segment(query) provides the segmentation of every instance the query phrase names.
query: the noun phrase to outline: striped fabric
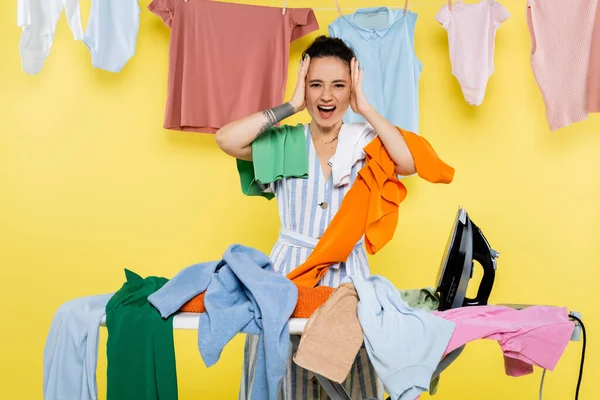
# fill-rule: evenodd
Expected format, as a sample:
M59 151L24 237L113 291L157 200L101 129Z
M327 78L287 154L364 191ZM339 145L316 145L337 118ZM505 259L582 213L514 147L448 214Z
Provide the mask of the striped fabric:
M546 114L550 130L553 131L586 119L588 115L587 79L593 23L598 0L528 0L527 9L527 20L531 38L531 60L532 68L546 107Z
M305 130L309 168L308 179L283 179L270 186L277 198L282 231L289 231L310 238L316 239L320 238L338 210L343 199L365 163L364 159L359 161L352 167L350 180L350 184L335 188L331 176L325 180L312 140L307 124ZM271 254L275 269L285 275L304 262L314 247L301 242L293 243L295 239L282 233ZM334 287L338 287L344 277L350 274L354 276L368 277L370 273L366 252L363 246L357 244L346 263L332 265L319 284ZM322 203L328 204L324 209L318 205Z
M283 382L280 400L330 400L325 391L316 380L313 373L296 365L291 358L298 348L298 341L292 341L286 375ZM367 352L363 345L360 350L349 374L343 385L346 391L353 400L361 400L374 399L383 400L384 392L382 384L376 377L376 373L368 357ZM252 393L252 382L254 377L255 367L256 350L258 343L258 335L248 335L244 352L244 367L241 382L239 399L251 399Z
M281 227L281 234L270 255L275 269L285 275L305 261L308 257L318 238L322 235L341 205L342 200L356 178L359 170L364 166L365 160L361 160L352 167L350 184L335 188L331 176L325 180L312 140L307 124L305 130L309 168L308 179L291 178L283 179L271 185L269 189L273 191L277 198ZM281 400L327 400L327 395L321 386L312 379L314 374L296 365L292 360L292 356L296 350L298 344L293 341L288 362L288 371L283 383ZM353 399L383 398L384 390L368 358L366 350L362 348L344 385ZM361 239L346 262L332 265L318 285L338 287L344 278L349 275L365 278L371 275L364 245ZM243 371L239 396L240 400L250 399L256 362L255 356L258 338L252 335L248 335L245 346ZM326 203L327 207L320 207L320 203Z

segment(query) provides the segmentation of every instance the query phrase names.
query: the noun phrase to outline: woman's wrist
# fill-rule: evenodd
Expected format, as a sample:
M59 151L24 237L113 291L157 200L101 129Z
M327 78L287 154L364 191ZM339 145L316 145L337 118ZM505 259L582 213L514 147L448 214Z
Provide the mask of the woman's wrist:
M298 103L293 100L290 100L288 103L292 106L294 110L294 114L299 112L302 111L303 107L303 105Z
M260 134L281 121L296 113L295 108L289 101L283 104L264 111L263 112L265 119L259 131L259 135Z

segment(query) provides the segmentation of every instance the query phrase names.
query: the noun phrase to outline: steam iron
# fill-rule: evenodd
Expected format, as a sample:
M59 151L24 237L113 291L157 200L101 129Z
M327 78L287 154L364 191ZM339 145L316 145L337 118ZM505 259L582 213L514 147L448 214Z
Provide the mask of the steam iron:
M496 260L499 256L498 252L492 249L481 231L470 219L464 208L459 207L445 250L437 277L437 291L440 297L439 311L466 306L487 305L494 281L496 268ZM474 261L478 262L483 269L483 276L475 298L466 298L467 287L469 282L473 275Z

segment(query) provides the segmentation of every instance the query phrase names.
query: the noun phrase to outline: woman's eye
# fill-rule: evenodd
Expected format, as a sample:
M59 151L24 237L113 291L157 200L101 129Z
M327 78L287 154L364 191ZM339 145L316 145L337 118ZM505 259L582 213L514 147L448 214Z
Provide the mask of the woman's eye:
M310 87L315 88L317 88L321 86L321 85L317 83L314 83L310 85Z
M335 87L340 89L345 87L345 85L343 84L336 84Z

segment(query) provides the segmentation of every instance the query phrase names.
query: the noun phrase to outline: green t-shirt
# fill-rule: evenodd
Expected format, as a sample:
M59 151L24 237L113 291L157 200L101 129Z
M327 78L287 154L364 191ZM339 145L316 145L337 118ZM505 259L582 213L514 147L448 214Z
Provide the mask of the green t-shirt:
M153 400L177 400L178 394L175 353L174 349L172 316L165 320L146 298L163 286L169 280L165 278L151 276L144 279L135 273L125 269L126 281L121 288L115 293L106 306L106 326L108 331L107 348L107 400L132 400L136 399Z
M305 179L308 175L308 157L306 149L306 140L303 123L294 126L286 125L270 128L252 142L252 155L253 161L249 161L237 159L237 167L243 194L250 196L262 196L270 200L274 197L274 193L264 192L262 185L267 185L283 178L295 177Z

